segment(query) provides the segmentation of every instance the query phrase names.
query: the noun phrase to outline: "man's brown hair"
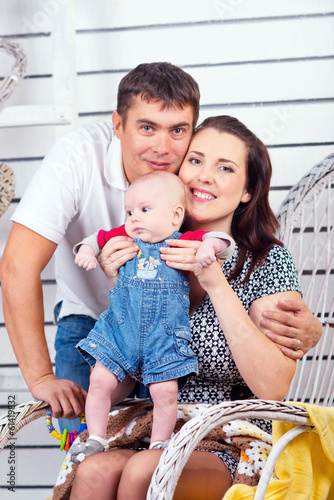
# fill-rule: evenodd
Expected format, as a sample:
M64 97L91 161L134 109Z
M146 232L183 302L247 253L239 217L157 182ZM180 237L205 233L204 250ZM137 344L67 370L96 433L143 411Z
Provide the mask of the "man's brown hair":
M139 95L142 99L148 102L155 101L162 101L162 109L178 107L182 109L185 106L190 105L193 110L193 126L195 129L199 114L199 104L200 94L197 82L187 73L178 67L166 62L157 62L155 63L147 63L141 64L129 72L120 82L118 92L117 111L122 118L124 126L126 123L128 110L131 108L134 98Z

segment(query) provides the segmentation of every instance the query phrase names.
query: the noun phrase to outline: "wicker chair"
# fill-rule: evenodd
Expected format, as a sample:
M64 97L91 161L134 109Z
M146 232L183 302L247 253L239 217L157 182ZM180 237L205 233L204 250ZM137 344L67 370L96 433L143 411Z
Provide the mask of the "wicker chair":
M290 250L294 259L306 302L314 314L321 320L323 327L323 334L319 344L297 363L297 369L285 400L328 406L334 406L334 277L334 212L333 208L334 202L334 154L331 154L307 173L289 192L279 211L280 231L278 236ZM208 409L184 425L180 432L174 436L161 458L152 479L147 498L151 500L171 499L179 477L190 455L200 441L213 428L235 419L258 418L266 418L299 424L284 435L275 445L268 459L255 494L254 500L259 500L264 498L277 458L286 445L297 435L310 430L310 423L306 409L288 402L245 400L246 401L225 402Z
M331 220L331 207L333 200L331 193L334 183L334 153L316 166L291 189L279 212L281 227L279 237L291 251L294 258L303 290L305 300L315 315L323 322L323 335L321 341L298 363L296 373L286 398L286 402L251 400L225 402L207 409L184 425L179 433L174 436L162 456L152 479L147 496L149 500L171 499L179 477L190 455L202 438L213 428L235 419L257 418L261 419L265 418L298 424L281 438L274 447L265 466L254 499L259 500L264 497L277 457L290 440L299 434L311 430L307 409L288 401L304 402L326 406L334 406L334 388L332 382L334 378L334 340L333 329L334 325L333 246L333 220ZM44 401L33 401L17 406L11 413L0 417L0 451L17 431L29 422L47 414L50 408Z

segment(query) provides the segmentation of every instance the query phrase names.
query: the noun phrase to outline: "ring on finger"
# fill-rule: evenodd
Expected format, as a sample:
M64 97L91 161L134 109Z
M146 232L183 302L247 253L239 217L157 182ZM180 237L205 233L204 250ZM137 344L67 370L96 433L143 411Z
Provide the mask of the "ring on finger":
M194 251L195 256L197 254L197 250L196 249L193 249Z
M300 349L301 343L299 339L297 341L297 345L294 350L296 351Z

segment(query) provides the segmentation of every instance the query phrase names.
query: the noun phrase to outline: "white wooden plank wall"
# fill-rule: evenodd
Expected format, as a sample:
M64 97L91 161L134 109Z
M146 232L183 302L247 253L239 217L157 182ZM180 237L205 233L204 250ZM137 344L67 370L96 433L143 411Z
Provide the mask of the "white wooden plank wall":
M76 26L76 55L78 123L109 117L115 107L118 83L126 72L140 63L165 60L181 66L196 78L202 90L200 120L214 114L231 114L243 121L262 138L269 148L274 168L271 195L272 207L277 210L288 190L304 173L334 149L334 2L330 0L280 0L214 0L206 2L199 0L141 0L94 0L76 0L75 10ZM6 106L52 104L53 92L51 29L60 9L69 0L2 0L0 8L0 35L17 41L28 54L27 77L15 91ZM16 176L16 193L13 202L0 221L0 256L11 226L10 218L34 172L60 132L61 127L50 126L0 127L0 159L12 167ZM49 436L42 421L38 421L19 432L17 443L16 492L19 499L45 499L50 495L62 458L57 442ZM0 355L0 413L6 412L8 395L15 395L17 403L29 400L30 396L23 382L6 333L1 308L0 315L1 350ZM52 356L55 328L52 324L52 310L55 287L52 264L43 272L46 330ZM8 451L4 450L0 457L0 485L2 499L12 498L12 493L7 491ZM0 78L4 77L13 61L9 56L0 52Z

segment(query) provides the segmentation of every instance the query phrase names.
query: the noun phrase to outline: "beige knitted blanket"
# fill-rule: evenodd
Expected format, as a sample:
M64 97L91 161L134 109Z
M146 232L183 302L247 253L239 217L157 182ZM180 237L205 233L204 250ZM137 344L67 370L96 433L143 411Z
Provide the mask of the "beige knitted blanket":
M200 443L197 449L206 450L231 450L234 457L238 459L239 463L233 484L245 484L253 486L258 483L263 467L272 447L272 436L252 424L242 420L235 420L210 431ZM150 439L152 423L152 413L153 405L149 403L140 403L126 407L120 407L109 414L109 423L107 432L109 449L147 447ZM72 486L78 465L73 464L69 459L69 454L67 454L58 476L53 495L53 500L64 500L69 499ZM194 404L178 404L178 416L174 432L178 432L183 425L210 405ZM88 432L84 431L76 440L85 441L88 437Z

